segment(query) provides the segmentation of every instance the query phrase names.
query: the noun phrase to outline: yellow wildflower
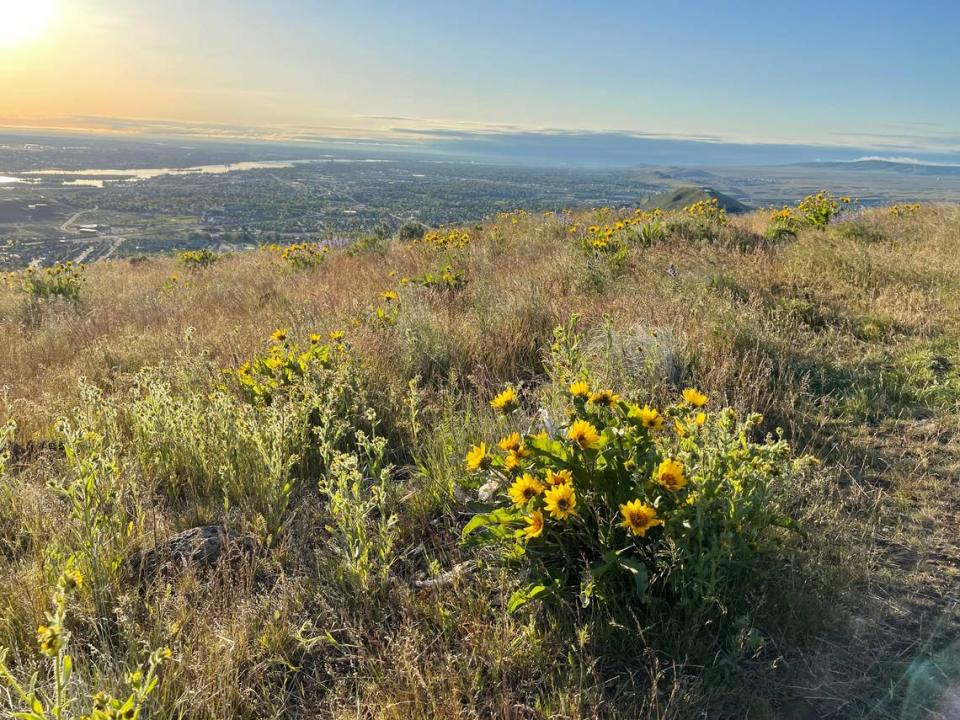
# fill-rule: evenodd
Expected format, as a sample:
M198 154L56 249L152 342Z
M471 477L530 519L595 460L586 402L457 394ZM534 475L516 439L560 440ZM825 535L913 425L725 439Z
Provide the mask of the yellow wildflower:
M57 627L53 627L42 625L37 629L37 637L40 648L40 652L50 657L56 656L62 647L62 631Z
M584 449L594 449L600 444L600 436L595 426L586 420L576 420L570 426L567 434L568 438Z
M541 510L536 510L529 515L525 519L527 526L523 531L525 539L529 540L540 536L544 528L544 518Z
M694 388L687 388L682 391L682 396L685 402L694 407L703 407L708 401L708 396Z
M659 430L663 427L664 420L663 416L655 409L651 408L647 404L642 407L635 406L630 409L628 416L638 420L642 427L652 430Z
M493 408L502 412L507 412L519 406L519 400L517 394L513 387L507 387L495 397L490 403Z
M591 394L590 401L592 404L610 407L614 406L619 401L620 396L607 389L603 389Z
M566 469L555 471L548 469L545 476L546 483L551 486L554 486L562 484L572 484L573 478L571 471Z
M644 537L647 531L653 527L664 524L662 520L657 518L657 514L655 508L642 502L638 499L619 505L623 520L621 525L635 536Z
M576 495L572 484L564 484L556 485L547 490L545 496L545 509L556 519L563 520L567 519L570 515L575 515L576 499Z
M519 432L515 432L501 439L498 444L501 449L507 452L518 450L522 445L522 439Z
M671 491L677 491L683 488L687 483L687 479L684 474L684 469L683 465L675 460L669 458L662 461L657 468L655 475L655 481L663 487Z
M339 341L343 339L345 335L344 331L342 329L338 329L329 332L328 335L329 340L335 342Z
M514 504L521 507L526 505L529 501L544 491L544 487L542 483L529 473L525 473L515 481L508 490L508 494Z
M73 591L82 589L83 583L83 576L79 570L74 569L63 571L60 582L65 590Z
M284 342L288 337L289 330L285 329L277 328L271 335L271 339L273 342L280 343Z
M523 457L516 452L512 450L508 452L504 462L504 466L506 470L511 471L520 467L522 458Z
M472 447L466 456L466 463L467 469L471 472L476 472L488 466L491 459L487 453L486 444L481 442L479 445Z
M397 292L392 290L388 290L381 293L381 297L388 303L399 301L399 297Z
M587 398L590 394L589 384L583 380L573 382L570 386L568 390L572 397Z
M700 412L695 416L695 421L696 425L701 426L705 424L706 420L706 413Z

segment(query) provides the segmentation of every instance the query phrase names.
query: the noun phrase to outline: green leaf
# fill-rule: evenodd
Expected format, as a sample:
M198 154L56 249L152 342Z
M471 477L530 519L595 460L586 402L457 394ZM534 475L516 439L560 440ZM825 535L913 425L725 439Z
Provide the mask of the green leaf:
M592 578L597 579L601 577L615 567L618 561L618 557L616 551L606 551L602 557L602 561L597 561L590 566L590 574Z
M507 608L508 612L514 612L521 607L545 593L550 589L546 586L541 584L532 584L518 590L512 594L508 602Z
M509 508L500 508L487 513L483 513L475 516L467 523L462 532L462 537L465 538L480 528L491 528L496 525L502 530L507 526L518 521L521 517L519 513Z
M630 574L634 578L635 589L638 596L644 596L648 588L649 578L647 568L640 562L632 558L624 558L620 557L619 562L620 566Z

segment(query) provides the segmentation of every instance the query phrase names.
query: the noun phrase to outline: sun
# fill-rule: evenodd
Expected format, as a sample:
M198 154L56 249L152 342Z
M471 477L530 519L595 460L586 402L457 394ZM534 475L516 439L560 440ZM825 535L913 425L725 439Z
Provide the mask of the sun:
M19 45L33 40L41 36L51 23L56 13L56 7L55 0L0 0L0 47Z

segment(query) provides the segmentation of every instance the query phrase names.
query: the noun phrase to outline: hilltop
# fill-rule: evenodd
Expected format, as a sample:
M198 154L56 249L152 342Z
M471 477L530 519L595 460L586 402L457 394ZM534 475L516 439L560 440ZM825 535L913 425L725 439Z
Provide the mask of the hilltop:
M664 215L640 208L501 214L480 223L429 230L416 226L333 250L307 242L222 255L207 251L14 272L0 291L0 423L8 422L0 446L0 668L27 684L34 672L46 708L69 655L72 677L63 690L86 713L98 691L126 699L152 649L159 683L145 695L143 717L239 718L920 717L949 699L950 679L927 670L960 629L953 598L960 558L957 535L960 381L960 206L934 205L852 209L825 193L786 211L724 215L706 201ZM0 715L24 707L18 695L0 693Z
M837 170L851 172L879 172L927 176L960 176L960 165L932 164L917 162L895 161L879 159L865 159L855 161L835 162L826 161L796 164L788 167L797 167L817 169L823 171Z
M741 202L730 196L708 187L696 186L685 186L652 195L643 200L637 207L645 210L660 209L666 211L677 211L700 201L707 201L716 200L719 206L727 212L734 214L747 212L749 208Z

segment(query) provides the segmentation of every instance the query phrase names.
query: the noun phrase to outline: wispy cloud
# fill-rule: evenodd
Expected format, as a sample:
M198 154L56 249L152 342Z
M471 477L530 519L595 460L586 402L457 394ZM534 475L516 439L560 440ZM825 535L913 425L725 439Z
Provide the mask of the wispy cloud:
M949 167L960 167L960 164L949 163L920 159L915 157L901 156L866 155L855 159L854 162L873 161L880 161L898 164L917 165L929 165Z
M820 159L853 160L864 158L891 159L895 162L949 163L960 162L960 138L949 133L838 133L834 143L750 142L716 135L634 130L585 130L550 127L528 128L502 123L470 122L383 115L366 115L306 125L262 125L83 115L57 117L0 119L0 127L39 128L61 131L108 133L116 136L273 143L351 149L363 149L475 158L493 162L611 166L650 164L693 164L710 165L779 164Z

